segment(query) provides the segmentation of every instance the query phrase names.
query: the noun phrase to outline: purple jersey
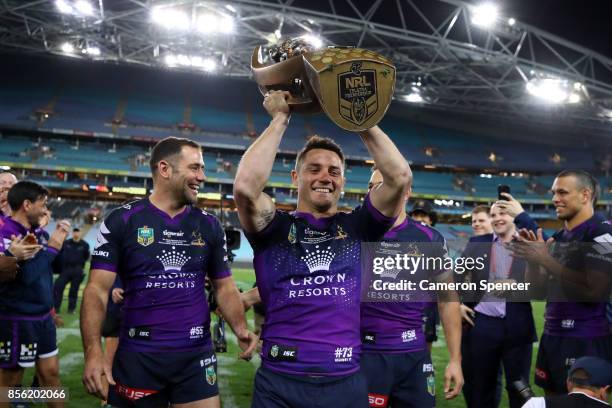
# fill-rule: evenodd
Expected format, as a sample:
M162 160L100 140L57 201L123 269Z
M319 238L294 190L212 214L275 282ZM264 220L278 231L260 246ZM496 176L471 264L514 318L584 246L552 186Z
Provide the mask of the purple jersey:
M30 233L35 234L38 243L44 247L35 257L22 263L16 280L0 284L0 314L7 315L32 315L42 316L47 315L53 306L53 274L52 263L58 253L55 248L47 247L49 235L41 228L28 230L10 217L5 217L0 226L0 251L8 255L12 236L24 236Z
M393 223L393 218L383 216L366 197L364 205L349 213L338 213L331 217L316 219L311 214L277 211L273 220L263 231L246 235L254 250L254 265L259 292L265 309L266 317L261 336L263 340L262 357L263 366L275 371L297 375L317 375L336 376L349 374L358 371L361 349L359 321L360 288L361 274L360 266L361 242L379 241Z
M143 352L178 351L206 351L211 349L210 332L210 314L205 294L204 284L206 273L212 280L231 276L227 261L224 230L216 218L199 209L189 206L181 213L172 218L157 208L147 198L123 206L113 211L104 221L100 228L93 254L91 268L119 273L124 288L123 317L120 338L120 349Z
M426 345L423 329L423 313L426 306L431 303L423 301L407 301L403 302L361 302L361 328L364 352L404 353L424 350ZM402 242L415 244L413 249L423 256L436 257L446 257L446 244L442 235L436 230L421 223L407 218L403 223L393 228L384 235L384 242ZM418 281L438 275L444 271L428 271L418 270L415 274L414 281Z
M612 257L610 251L610 246L612 242L612 225L600 216L596 215L571 230L561 230L554 235L555 241L553 256L570 269L578 271L593 270L608 273L608 283L612 269ZM605 312L607 307L605 302L548 302L546 306L544 332L551 335L586 338L591 338L607 335L609 330ZM553 293L563 290L558 279L550 279L549 290ZM579 247L573 248L565 243L579 243Z

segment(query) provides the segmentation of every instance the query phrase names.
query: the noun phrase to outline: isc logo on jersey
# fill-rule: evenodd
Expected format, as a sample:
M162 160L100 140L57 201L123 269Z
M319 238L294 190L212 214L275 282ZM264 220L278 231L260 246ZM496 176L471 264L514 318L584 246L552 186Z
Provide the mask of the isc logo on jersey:
M371 407L378 408L382 408L387 407L388 400L388 396L386 395L372 394L368 394L368 398L369 406Z
M200 360L200 363L201 367L204 367L212 364L217 362L216 357L214 354L209 358L205 358L207 359Z

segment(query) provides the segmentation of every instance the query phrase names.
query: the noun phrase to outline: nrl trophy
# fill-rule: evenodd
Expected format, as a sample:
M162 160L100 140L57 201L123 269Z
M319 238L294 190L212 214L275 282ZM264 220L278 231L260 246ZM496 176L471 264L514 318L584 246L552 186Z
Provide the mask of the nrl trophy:
M302 39L298 38L284 41L269 48L266 56L261 47L256 47L251 57L251 66L254 78L263 94L272 90L286 90L292 95L287 101L294 113L315 113L323 111L338 126L349 131L360 131L373 127L382 119L391 101L395 84L395 69L390 60L372 51L358 48L344 47L331 47L315 50Z

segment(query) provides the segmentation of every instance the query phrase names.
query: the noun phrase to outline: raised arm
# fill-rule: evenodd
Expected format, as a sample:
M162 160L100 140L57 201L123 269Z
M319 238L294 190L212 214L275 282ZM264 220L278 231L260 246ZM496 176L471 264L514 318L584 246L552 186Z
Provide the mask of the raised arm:
M114 384L110 367L106 363L103 355L101 343L101 331L106 312L108 297L116 277L115 273L100 269L92 269L90 273L90 279L84 290L80 321L81 332L85 357L85 363L83 381L89 393L104 399L108 396L108 384Z
M371 190L370 195L371 202L383 215L391 217L397 215L403 203L404 194L411 188L412 178L412 173L407 161L399 151L390 138L377 126L359 133L362 139L383 177L383 183Z
M234 183L234 197L237 207L240 221L245 231L252 233L261 231L272 221L275 211L275 206L271 198L263 191L270 176L278 148L289 121L290 113L286 100L289 96L289 92L273 91L264 97L264 107L272 117L270 124L258 138L252 143L243 156L238 167Z

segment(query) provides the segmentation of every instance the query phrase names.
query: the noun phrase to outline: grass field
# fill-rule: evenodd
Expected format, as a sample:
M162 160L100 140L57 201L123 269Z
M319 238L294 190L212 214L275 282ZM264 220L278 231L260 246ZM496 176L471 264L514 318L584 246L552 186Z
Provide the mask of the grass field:
M68 406L77 408L84 407L99 407L99 401L87 395L81 381L83 366L83 358L78 315L62 314L65 321L65 327L58 329L58 341L60 353L60 371L63 385L69 389L70 401ZM238 360L236 340L232 333L228 333L228 353L217 354L219 369L218 376L223 408L250 407L250 402L253 377L260 361L258 355L250 362ZM439 334L439 339L434 345L432 357L436 371L436 389L439 396L443 387L442 374L447 361L447 353L441 328ZM233 269L234 277L239 288L250 289L255 279L253 271L248 269ZM461 396L454 400L448 401L438 398L437 403L438 408L457 408L466 406ZM534 303L534 314L538 333L542 333L543 317L543 303ZM24 379L24 384L29 384L33 372L29 370ZM252 310L247 316L251 328L253 321ZM508 407L505 392L501 407ZM536 393L542 393L538 387L533 387ZM536 351L534 349L533 360L535 361Z

